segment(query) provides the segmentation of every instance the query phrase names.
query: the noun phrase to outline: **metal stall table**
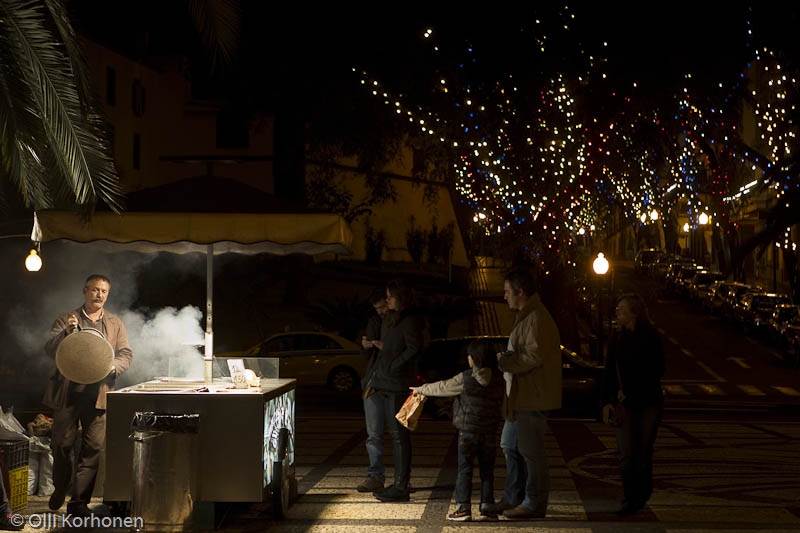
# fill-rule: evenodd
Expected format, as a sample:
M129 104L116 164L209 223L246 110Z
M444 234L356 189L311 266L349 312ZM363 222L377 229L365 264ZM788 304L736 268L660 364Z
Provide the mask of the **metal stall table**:
M206 518L194 520L197 524L206 523L209 512L213 516L214 504L220 502L255 502L272 501L274 516L282 518L297 489L294 474L294 424L296 379L262 378L260 387L233 388L231 383L222 381L209 386L202 381L170 380L166 379L149 381L107 394L107 425L106 470L104 500L114 502L131 502L135 481L133 472L134 456L131 423L136 413L156 413L166 415L196 414L200 419L191 461L195 515L201 514Z

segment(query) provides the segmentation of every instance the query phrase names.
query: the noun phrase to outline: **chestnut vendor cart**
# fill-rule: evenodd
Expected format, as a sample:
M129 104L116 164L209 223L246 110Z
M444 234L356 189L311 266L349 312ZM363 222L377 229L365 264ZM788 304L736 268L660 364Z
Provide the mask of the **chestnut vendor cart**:
M245 254L349 254L353 234L339 215L321 214L158 213L136 212L117 214L96 211L88 221L78 212L46 210L36 212L31 238L36 244L59 241L104 251L171 252L175 253L204 252L207 258L204 362L206 375L200 381L160 379L134 385L108 394L104 500L114 502L132 502L132 507L146 517L145 529L179 530L187 524L205 521L217 502L272 502L274 516L282 518L296 493L294 474L294 424L296 380L277 374L263 376L259 387L232 388L230 381L213 375L213 261L215 254L231 252Z

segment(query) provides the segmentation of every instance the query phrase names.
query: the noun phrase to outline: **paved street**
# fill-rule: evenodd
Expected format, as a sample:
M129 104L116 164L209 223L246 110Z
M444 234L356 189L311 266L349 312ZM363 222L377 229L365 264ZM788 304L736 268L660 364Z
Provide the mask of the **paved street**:
M800 431L800 423L763 421L723 422L717 420L667 419L659 434L654 469L655 493L646 511L622 521L613 514L621 494L612 430L596 421L552 420L546 440L552 476L552 490L547 520L532 522L456 523L446 521L445 516L454 509L453 493L456 474L456 432L449 422L423 418L413 436L412 500L408 503L383 504L368 494L357 493L355 486L364 478L367 461L362 417L352 416L302 416L297 419L296 462L299 496L290 509L287 520L274 522L267 503L218 509L219 528L226 531L335 532L451 531L473 527L489 527L493 530L524 528L539 531L607 532L618 531L800 531L800 457L797 453ZM495 485L498 498L504 482L503 459L498 453ZM33 497L27 513L45 512L46 500Z
M552 476L552 490L547 519L534 522L455 523L444 519L455 507L453 496L456 473L456 432L450 422L430 419L425 414L413 436L412 501L388 505L354 489L364 477L367 463L364 423L357 397L342 403L330 400L304 401L311 392L299 390L295 462L299 493L284 521L273 521L270 504L217 505L218 529L229 531L328 532L450 532L467 528L524 529L533 531L611 532L622 531L690 532L717 531L800 531L800 424L796 420L798 387L789 373L779 385L726 380L707 365L708 379L688 380L678 377L665 380L667 413L656 444L654 475L656 492L644 512L624 520L614 516L621 494L613 430L593 420L552 419L546 441ZM472 273L472 289L481 304L481 313L473 326L476 333L493 334L508 333L513 318L502 298L500 268L486 263ZM702 363L700 353L692 353L690 341L664 332L672 358L683 358L691 366ZM498 449L494 495L500 497L504 481L504 461ZM46 513L46 498L31 497L26 514ZM386 439L387 474L391 475L391 443ZM723 410L716 410L714 401L731 400ZM666 305L663 313L677 312ZM693 411L693 401L702 407ZM785 402L785 409L773 408Z

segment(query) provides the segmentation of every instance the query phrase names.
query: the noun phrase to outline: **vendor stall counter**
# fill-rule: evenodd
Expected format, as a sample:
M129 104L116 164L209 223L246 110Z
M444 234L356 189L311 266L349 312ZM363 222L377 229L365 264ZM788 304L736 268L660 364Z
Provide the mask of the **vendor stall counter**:
M199 421L192 450L179 450L183 454L191 454L189 466L193 477L192 498L194 502L259 502L271 500L281 508L273 510L276 516L281 517L296 486L294 478L294 453L295 379L261 378L259 387L235 388L229 378L216 380L210 385L197 381L164 378L146 382L107 393L107 431L104 500L115 502L130 502L139 474L134 473L134 444L131 423L137 413L154 413L160 415L198 415Z

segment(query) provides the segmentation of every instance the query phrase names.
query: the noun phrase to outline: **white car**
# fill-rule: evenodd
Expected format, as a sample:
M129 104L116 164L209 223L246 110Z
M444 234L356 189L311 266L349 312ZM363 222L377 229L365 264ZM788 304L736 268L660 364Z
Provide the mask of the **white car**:
M366 369L366 359L362 355L359 345L334 333L310 331L294 331L273 335L247 350L239 352L229 352L214 356L221 361L234 358L277 358L279 362L279 378L297 378L298 386L309 385L325 385L336 392L349 393L360 389L360 381Z

